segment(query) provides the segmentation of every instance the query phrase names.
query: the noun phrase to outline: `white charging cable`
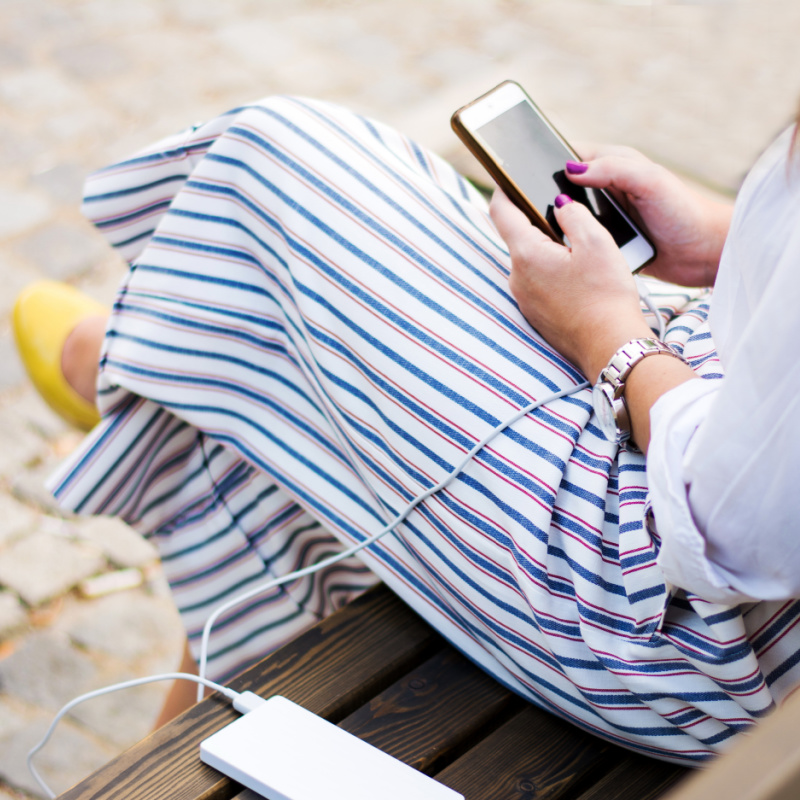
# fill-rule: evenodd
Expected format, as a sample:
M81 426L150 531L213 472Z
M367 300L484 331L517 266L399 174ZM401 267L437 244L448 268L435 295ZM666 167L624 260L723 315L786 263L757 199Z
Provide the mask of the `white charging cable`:
M663 341L666 330L666 326L665 321L660 311L651 297L649 289L643 280L635 275L635 280L640 299L645 304L648 309L655 317L658 328L658 338Z
M75 707L84 702L113 692L146 684L168 680L189 680L216 690L232 701L235 709L241 713L247 713L265 701L251 692L244 692L240 693L209 680L187 673L167 673L165 674L135 679L92 691L75 698L64 706L54 718L41 741L28 753L27 764L29 771L49 798L56 798L55 793L50 789L33 764L33 758L48 742L60 720Z
M417 496L386 526L382 530L350 548L310 566L260 585L234 598L218 607L208 618L203 629L198 670L201 677L205 676L207 665L210 634L215 623L221 615L238 605L254 597L291 581L314 573L353 555L374 543L387 534L395 530L419 504L449 485L464 469L478 452L509 426L543 405L589 387L589 383L585 381L579 384L557 392L543 399L532 403L516 412L512 417L496 426L467 453L459 464L440 482ZM200 684L197 697L198 701L203 700L203 688Z
M350 548L313 565L257 586L217 607L208 618L203 628L199 660L199 675L204 678L207 667L210 632L220 616L244 602L281 585L309 575L352 556L380 539L400 525L418 505L447 486L458 476L477 453L505 429L541 406L589 387L588 381L582 383L553 394L539 401L534 402L521 409L510 418L494 428L468 452L460 463L440 482L419 495L382 530ZM635 280L640 298L655 317L658 325L659 339L663 339L665 332L665 324L662 314L652 299L645 283L638 276ZM203 700L203 685L198 685L197 701Z
M49 788L33 765L33 758L48 742L58 722L73 708L83 702L109 693L153 682L182 679L193 681L198 684L198 701L203 699L203 686L214 689L233 701L234 708L243 713L247 713L263 700L250 692L238 693L205 678L208 656L208 645L212 627L220 616L237 605L273 588L314 573L358 553L395 529L421 503L437 492L449 485L466 467L476 454L504 430L541 406L590 387L589 383L584 381L529 404L498 425L476 444L472 448L455 468L440 482L417 496L382 530L348 549L315 564L255 587L218 607L209 617L203 629L198 676L185 673L173 673L137 679L102 688L82 695L69 702L57 714L43 738L28 754L27 763L32 775L50 798L57 796Z

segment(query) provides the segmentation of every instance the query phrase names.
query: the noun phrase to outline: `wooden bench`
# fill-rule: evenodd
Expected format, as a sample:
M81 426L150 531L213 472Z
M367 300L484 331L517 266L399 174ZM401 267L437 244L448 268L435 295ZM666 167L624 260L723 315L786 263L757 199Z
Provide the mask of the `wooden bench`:
M521 700L491 679L454 650L384 587L378 586L230 682L236 691L249 690L264 696L280 693L461 792L469 800L557 800L648 800L662 796L688 772L684 769L638 756L593 737ZM257 797L199 761L199 742L238 716L219 695L212 695L60 796L65 799L120 800L221 800ZM714 767L669 795L669 800L743 797L730 787L719 791L707 781L729 774ZM748 800L782 800L796 795L750 794Z

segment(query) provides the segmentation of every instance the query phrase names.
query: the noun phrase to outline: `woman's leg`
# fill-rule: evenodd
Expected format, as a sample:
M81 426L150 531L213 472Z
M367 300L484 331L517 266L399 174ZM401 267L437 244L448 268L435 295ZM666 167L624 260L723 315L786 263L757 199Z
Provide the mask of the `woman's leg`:
M65 379L84 399L94 404L96 400L96 386L100 353L108 320L108 316L90 316L79 322L66 339L61 357L61 366Z

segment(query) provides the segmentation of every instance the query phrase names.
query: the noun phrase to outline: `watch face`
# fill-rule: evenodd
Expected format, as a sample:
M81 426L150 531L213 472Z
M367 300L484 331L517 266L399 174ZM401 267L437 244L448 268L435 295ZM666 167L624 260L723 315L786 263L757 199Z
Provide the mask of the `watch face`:
M611 442L618 442L618 434L614 411L611 399L606 392L613 392L613 388L609 385L602 382L594 385L592 392L592 397L593 407L597 417L597 421L605 437Z

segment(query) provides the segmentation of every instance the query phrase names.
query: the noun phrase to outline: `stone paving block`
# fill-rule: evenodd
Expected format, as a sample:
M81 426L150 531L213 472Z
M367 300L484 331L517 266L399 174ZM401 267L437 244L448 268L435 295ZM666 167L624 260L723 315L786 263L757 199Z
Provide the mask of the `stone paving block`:
M29 429L18 415L8 408L0 409L0 440L4 444L0 449L0 476L11 478L33 462L38 460L46 454L47 446L43 439Z
M11 314L17 296L22 289L29 284L43 277L42 273L30 264L10 253L0 251L0 273L3 277L3 289L0 293L0 318Z
M90 270L105 254L106 248L90 229L86 222L87 230L75 224L70 225L55 223L47 226L18 241L15 246L15 252L32 263L48 278L55 280L71 280Z
M79 207L82 197L82 189L88 172L86 168L76 163L67 162L56 164L42 169L31 176L31 182L34 187L44 190L55 203L75 209Z
M99 549L114 564L120 567L139 567L158 560L158 554L155 548L138 533L121 520L110 517L95 517L76 520L74 524L76 536L89 542Z
M11 111L23 114L33 114L47 112L53 113L57 111L87 105L88 98L80 88L55 67L35 67L6 75L0 81L0 98Z
M73 542L48 533L38 532L12 543L0 554L0 583L13 590L29 605L35 606L67 592L81 580L104 569L106 561L97 549L84 543Z
M164 22L163 0L128 0L123 4L105 2L105 0L95 0L86 4L82 10L84 23L87 28L101 31L106 28L121 29L128 31L148 31Z
M226 20L240 16L248 0L226 0L224 7L216 0L167 0L164 4L168 7L170 15L175 18L181 27L188 26L194 27L199 26L215 25ZM263 5L270 5L266 1Z
M34 510L4 492L0 491L0 546L13 540L24 534L32 531L37 524L39 516ZM0 550L0 560L2 555Z
M78 706L69 716L87 728L94 734L112 743L122 751L139 741L151 732L170 685L170 681L158 684L149 684L124 690L99 697ZM117 673L101 684L108 685L138 677L130 673Z
M15 190L8 187L0 186L0 208L2 212L0 216L0 238L18 235L43 223L49 218L51 211L51 205L47 197L40 192L32 190Z
M130 663L160 652L169 651L177 636L181 635L176 625L176 617L172 603L165 598L149 597L143 589L135 589L88 601L84 601L65 611L58 623L58 628L83 648L111 655Z
M10 324L0 322L0 364L4 365L0 373L0 393L21 386L27 379L27 375L18 354L11 330Z
M2 691L31 705L57 712L64 704L92 687L97 670L90 655L79 650L64 633L50 630L32 632L15 651L0 662L0 687Z
M68 512L62 510L46 486L47 481L53 473L57 465L57 460L48 458L27 469L20 469L10 476L10 486L12 494L23 502L39 509L54 517L68 517L73 516Z
M5 591L0 591L0 641L13 633L18 631L27 621L27 616L24 609L15 594Z
M66 45L55 49L53 55L58 66L64 70L68 75L82 81L94 81L107 80L123 73L128 69L130 62L124 50L119 46L118 42L100 40Z
M35 765L51 789L57 793L63 792L101 766L117 754L117 749L89 735L75 723L67 719L61 721L48 745L36 756ZM47 797L27 769L26 760L28 751L41 740L52 718L51 714L35 710L4 706L0 700L0 714L13 719L17 726L13 733L4 736L0 734L0 778L15 789L19 789L37 798Z
M5 70L12 68L20 68L29 65L29 55L24 48L14 42L9 34L5 32L0 35L0 69Z
M1 412L7 411L18 419L23 422L25 427L35 432L42 438L46 440L52 440L64 436L75 429L58 415L45 403L32 384L26 383L25 387L16 395L14 400L6 404Z
M2 124L0 128L0 165L6 169L13 169L29 163L42 152L43 144L40 136Z
M75 17L68 8L63 8L64 4L50 0L16 0L12 3L7 0L1 6L6 13L4 23L9 35L13 35L14 41L27 47L31 47L41 40L43 34L52 30L58 31L62 35L67 34L75 24ZM24 13L20 13L20 9L24 9Z

